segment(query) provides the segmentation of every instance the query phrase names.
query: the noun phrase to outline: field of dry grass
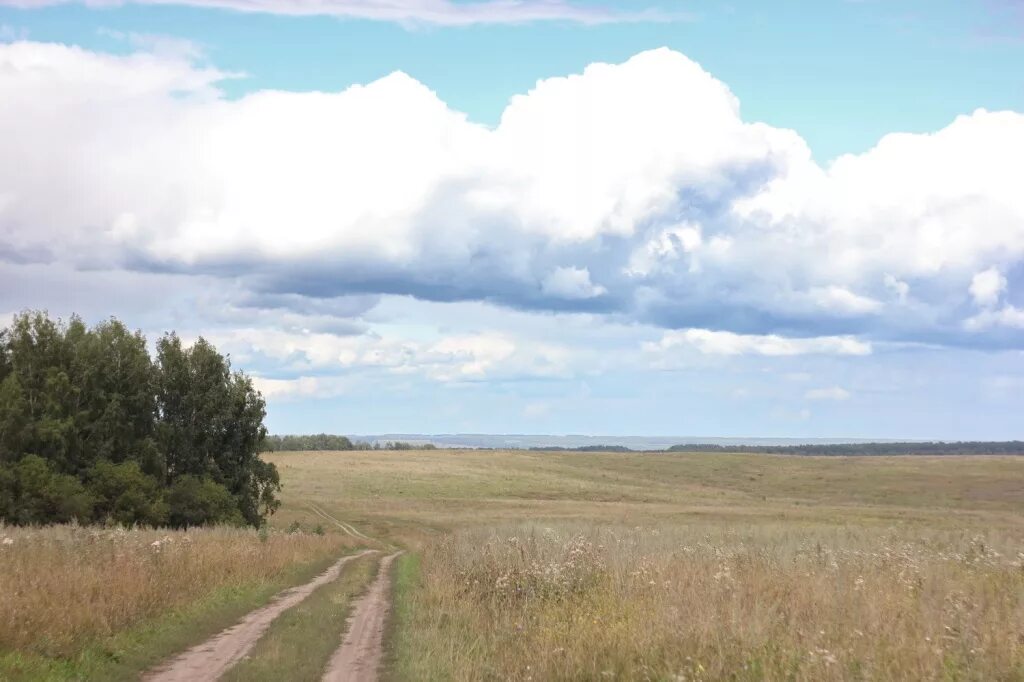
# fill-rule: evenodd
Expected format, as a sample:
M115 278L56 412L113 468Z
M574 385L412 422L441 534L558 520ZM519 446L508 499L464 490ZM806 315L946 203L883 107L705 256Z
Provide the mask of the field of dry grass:
M283 474L283 505L267 533L226 529L174 532L65 527L0 531L0 679L132 679L141 669L230 625L287 585L303 582L347 550L369 542L345 532L333 518L408 550L395 566L394 616L388 628L387 677L396 680L1024 680L1024 457L779 457L763 455L400 451L268 454ZM330 588L348 595L335 604L330 589L288 615L256 649L269 676L295 667L322 613L336 613L365 577L353 573ZM324 631L324 652L338 638L337 621ZM327 534L284 532L295 523L308 530L322 524Z
M141 663L169 652L189 638L203 637L199 621L208 621L212 630L270 596L277 590L318 569L355 544L347 535L272 532L261 535L254 530L223 528L170 531L107 529L71 526L40 528L0 527L0 674L0 678L76 677L85 670L104 671L104 658L118 659L127 646ZM166 624L153 620L192 607L192 625L186 617ZM124 635L139 627L149 629L141 639L125 639ZM172 630L181 625L192 632L170 634L160 630L165 624Z
M273 455L286 480L285 505L276 523L314 519L306 507L310 500L363 529L402 541L415 550L398 563L389 673L392 679L594 680L866 680L1024 680L1024 458L978 457L813 458L758 455L428 452L290 453Z
M599 525L512 526L456 533L424 550L419 585L401 596L407 600L397 679L568 680L578 679L695 680L1023 679L1024 671L1024 547L1016 540L989 534L765 525L751 529L723 524L627 528Z

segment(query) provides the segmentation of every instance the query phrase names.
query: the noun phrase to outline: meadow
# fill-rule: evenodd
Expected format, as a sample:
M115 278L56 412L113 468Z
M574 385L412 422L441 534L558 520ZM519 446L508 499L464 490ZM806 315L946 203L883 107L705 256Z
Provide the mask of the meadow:
M0 679L134 679L139 671L229 625L285 587L309 579L356 544L350 536L329 533L269 531L220 527L182 531L84 527L73 525L19 528L0 526L0 675Z
M395 619L392 625L389 676L396 680L715 680L1024 679L1024 459L996 457L799 457L748 455L421 451L417 452L289 453L272 455L286 482L278 523L312 519L310 501L367 531L402 542L412 549L396 567Z
M1024 457L825 457L676 453L426 451L272 453L264 456L282 472L282 506L265 532L221 527L183 532L89 527L0 528L0 679L127 679L231 624L286 586L303 583L339 557L360 547L402 546L406 551L393 567L393 612L388 625L385 680L1024 680ZM359 561L276 621L231 679L278 679L284 670L314 680L344 628L343 620L378 565L375 558Z

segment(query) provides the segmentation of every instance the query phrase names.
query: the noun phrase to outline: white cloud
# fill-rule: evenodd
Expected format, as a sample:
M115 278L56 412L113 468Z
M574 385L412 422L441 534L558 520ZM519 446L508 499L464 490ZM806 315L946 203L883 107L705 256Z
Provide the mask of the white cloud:
M593 298L607 293L607 289L603 286L592 284L590 274L586 268L567 267L559 267L545 278L542 284L542 289L544 293L557 298L572 300Z
M809 291L810 299L818 306L825 311L840 315L859 315L877 312L882 306L881 302L855 293L843 287L833 285L828 287L814 288Z
M1019 329L1024 329L1024 309L1010 305L1006 305L1000 308L984 310L966 320L964 324L965 328L972 332L981 332L994 327L1003 327Z
M975 303L983 307L990 307L998 303L999 297L1007 289L1007 278L995 267L991 267L974 275L969 286L969 291Z
M577 75L547 79L512 100L494 129L471 123L424 85L401 73L339 92L260 92L227 100L217 86L232 74L194 64L187 46L169 47L136 38L148 51L118 57L61 45L26 42L0 45L0 224L2 253L13 260L193 272L258 280L261 291L329 298L350 293L392 293L434 300L484 300L526 309L608 309L624 319L720 327L725 334L734 320L756 321L764 332L784 328L804 339L831 338L836 330L870 336L875 324L914 339L1018 324L1015 307L995 309L1001 288L974 278L1024 259L1024 198L1014 179L1024 176L1024 114L978 111L931 135L889 135L866 154L845 156L822 169L797 133L741 119L738 101L726 86L681 54L665 49L643 53L619 65L593 64ZM993 308L962 325L949 322L966 289ZM380 361L402 365L402 346L389 348ZM770 348L773 342L723 342L722 347ZM329 343L334 359L358 352ZM779 339L770 335L733 336L738 339Z
M673 267L673 261L677 261L686 254L693 254L703 246L701 226L697 224L685 223L664 229L649 240L641 247L633 251L626 272L634 276L645 276L661 266ZM721 251L725 244L720 240L712 244L712 248Z
M587 354L571 352L567 347L538 340L520 341L504 333L493 332L442 335L434 340L376 332L347 336L306 331L285 331L274 329L240 328L208 335L212 342L239 362L252 364L262 357L270 360L287 372L324 374L371 369L397 374L417 374L443 383L525 377L567 377L578 371ZM263 380L269 391L299 392L305 387L319 392L320 386L297 384L276 385L270 380Z
M298 16L330 16L384 21L459 26L478 24L515 24L540 21L568 21L590 24L641 21L664 21L684 19L687 15L652 10L620 12L562 0L479 0L472 2L461 2L450 0L320 0L316 2L299 2L295 0L77 0L87 5L114 6L128 4L151 5L178 5L226 9L243 12L280 14ZM0 0L0 6L31 8L74 3L76 0Z
M268 401L275 401L315 397L317 398L330 397L343 394L346 390L346 383L343 378L331 377L304 376L293 379L273 379L258 377L252 378L255 388L260 391Z
M957 118L951 125L931 135L893 134L885 136L875 148L864 154L840 156L826 171L808 163L795 166L772 182L764 193L738 205L738 214L765 219L788 239L798 238L809 252L830 255L807 264L812 271L828 270L838 279L856 282L883 269L894 276L930 276L948 269L961 271L1000 257L1019 258L1024 251L1024 199L1015 187L1024 163L1018 154L1024 147L1024 114L978 110L974 114Z
M844 401L850 398L850 392L838 386L832 387L811 389L805 392L804 397L809 400L820 401Z
M789 338L776 335L746 335L723 331L715 331L704 329L689 329L665 332L658 344L647 344L646 349L653 351L684 347L693 348L704 354L719 355L742 355L789 356L812 354L851 355L869 355L872 349L870 344L848 336L833 336L802 338Z

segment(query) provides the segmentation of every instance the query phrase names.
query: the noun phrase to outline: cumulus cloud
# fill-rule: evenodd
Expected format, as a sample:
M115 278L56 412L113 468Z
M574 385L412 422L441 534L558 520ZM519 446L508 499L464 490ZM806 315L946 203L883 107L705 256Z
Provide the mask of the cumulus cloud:
M980 306L991 307L997 303L1000 296L1007 288L1007 281L998 268L992 267L974 275L970 284L969 291L975 303Z
M966 320L964 325L970 332L981 332L994 327L1002 327L1014 329L1024 329L1024 309L1009 304L1000 308L984 310Z
M571 300L592 298L607 293L607 289L591 282L589 271L585 268L567 267L559 267L546 277L542 284L542 289L547 295Z
M254 387L262 393L264 397L271 401L307 398L313 397L318 398L330 397L343 394L347 388L345 379L340 377L329 377L303 376L292 379L278 379L259 377L252 377Z
M889 135L866 154L845 156L821 168L797 133L742 119L738 102L727 86L682 54L665 49L642 53L621 64L593 64L579 74L542 80L530 92L513 97L496 127L479 126L445 104L428 87L399 72L340 92L258 92L228 100L218 88L232 74L196 63L187 49L148 49L121 57L68 46L21 41L0 46L0 251L0 258L13 262L59 262L85 268L132 269L232 278L256 300L306 301L395 294L436 301L484 301L520 309L593 312L675 328L690 346L737 348L746 353L869 352L871 335L926 341L1015 323L1015 308L991 306L972 322L961 311L965 289L979 302L1000 299L986 273L1024 259L1024 199L1014 180L1024 175L1024 115L977 111L930 135Z
M655 344L648 344L646 349L662 351L686 346L708 355L739 355L792 356L812 354L851 355L868 355L873 351L870 344L848 336L834 336L803 338L789 338L777 335L747 335L703 329L690 329L665 332L660 341Z
M805 392L805 398L809 400L820 401L844 401L850 399L850 392L836 385L832 387L811 389Z
M416 338L411 335L372 333L352 335L260 328L235 328L207 335L218 347L229 352L236 361L256 365L269 361L283 372L310 377L335 375L364 370L380 371L397 375L414 374L444 383L521 378L564 378L579 372L587 353L575 353L565 346L536 340L519 340L504 332L482 332L470 334L450 334L431 339ZM280 383L273 379L260 379L272 394L293 394L308 391L319 395L326 390L322 384L310 381Z
M823 310L840 315L861 315L878 311L882 306L881 302L855 293L843 287L832 285L833 286L812 288L809 292L810 299Z
M687 15L653 10L622 12L564 0L479 0L471 2L459 2L451 0L322 0L315 2L297 2L293 0L0 0L0 6L33 8L65 4L84 4L92 6L149 5L179 5L206 8L217 8L250 13L265 13L295 16L327 16L407 23L418 23L448 26L465 26L477 24L517 24L541 21L568 21L586 24L599 24L642 21L666 21L682 19Z

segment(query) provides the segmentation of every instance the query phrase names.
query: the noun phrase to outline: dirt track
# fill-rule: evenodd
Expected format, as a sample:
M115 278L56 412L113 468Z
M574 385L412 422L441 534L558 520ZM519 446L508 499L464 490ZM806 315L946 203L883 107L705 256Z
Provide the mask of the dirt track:
M384 558L380 563L377 576L367 593L355 604L344 640L329 662L327 670L323 678L324 682L376 682L382 657L382 648L385 623L390 606L390 564L400 553L395 553Z
M203 682L216 680L248 653L278 615L301 602L317 588L336 579L344 565L355 558L376 551L368 550L344 557L310 582L281 592L270 603L250 613L238 623L206 641L186 651L144 675L142 679L148 682ZM365 679L344 677L335 679Z

